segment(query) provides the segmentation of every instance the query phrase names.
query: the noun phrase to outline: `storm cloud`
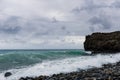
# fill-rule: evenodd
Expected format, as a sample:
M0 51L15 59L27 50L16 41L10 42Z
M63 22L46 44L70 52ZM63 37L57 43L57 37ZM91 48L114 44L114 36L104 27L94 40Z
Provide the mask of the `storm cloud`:
M89 20L89 22L91 25L90 29L92 30L90 31L95 31L96 28L105 30L109 29L108 30L112 27L112 22L107 18L109 17L103 16L97 16L99 17L95 16L93 17Z
M0 48L63 48L63 44L65 49L66 48L83 48L84 36L92 33L93 32L104 32L115 31L120 29L120 22L119 24L120 18L120 1L118 0L67 0L26 0L22 1L16 0L0 0Z

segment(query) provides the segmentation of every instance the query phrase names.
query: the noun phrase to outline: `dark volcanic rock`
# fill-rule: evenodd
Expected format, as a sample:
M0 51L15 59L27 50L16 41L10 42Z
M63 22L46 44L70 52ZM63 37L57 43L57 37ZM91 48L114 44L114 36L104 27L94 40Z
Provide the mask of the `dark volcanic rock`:
M117 32L105 33L94 33L91 35L86 36L86 39L84 43L84 47L86 51L92 51L94 53L99 53L103 52L107 53L111 52L109 53L114 52L120 52L120 31L115 31Z
M10 72L6 72L4 76L7 77L11 76L13 74Z

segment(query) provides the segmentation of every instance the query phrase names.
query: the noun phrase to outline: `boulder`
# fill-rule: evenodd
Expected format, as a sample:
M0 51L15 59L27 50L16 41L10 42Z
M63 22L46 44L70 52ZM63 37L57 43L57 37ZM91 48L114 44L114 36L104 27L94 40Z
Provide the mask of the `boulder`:
M92 35L88 35L87 34L86 39L84 43L84 49L87 51L91 51L93 53L109 53L120 52L120 31L116 31L116 32L105 33L101 33L99 32L91 34Z
M4 76L4 77L8 77L12 75L12 73L10 72L6 72Z

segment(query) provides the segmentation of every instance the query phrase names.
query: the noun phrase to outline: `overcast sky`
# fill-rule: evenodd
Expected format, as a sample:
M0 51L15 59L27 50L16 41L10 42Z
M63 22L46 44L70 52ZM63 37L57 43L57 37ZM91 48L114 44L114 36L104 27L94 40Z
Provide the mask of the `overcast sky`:
M50 49L48 48L54 49L58 48L62 49L66 48L79 49L83 48L84 36L90 34L94 32L104 32L115 31L120 29L120 0L0 0L0 48L3 49L25 49L23 48L30 49Z

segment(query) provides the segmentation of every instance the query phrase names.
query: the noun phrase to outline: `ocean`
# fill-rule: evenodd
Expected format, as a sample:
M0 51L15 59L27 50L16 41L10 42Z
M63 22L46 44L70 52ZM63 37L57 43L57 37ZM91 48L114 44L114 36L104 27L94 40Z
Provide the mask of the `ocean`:
M0 80L17 80L21 77L27 77L25 76L34 77L42 75L49 75L62 73L66 73L74 71L76 71L84 69L88 69L94 67L100 67L103 65L101 64L114 63L120 61L120 53L112 54L107 54L101 55L103 54L92 55L88 54L88 53L81 49L68 49L64 50L0 50ZM6 78L4 76L5 72L10 72L13 74L10 77Z

